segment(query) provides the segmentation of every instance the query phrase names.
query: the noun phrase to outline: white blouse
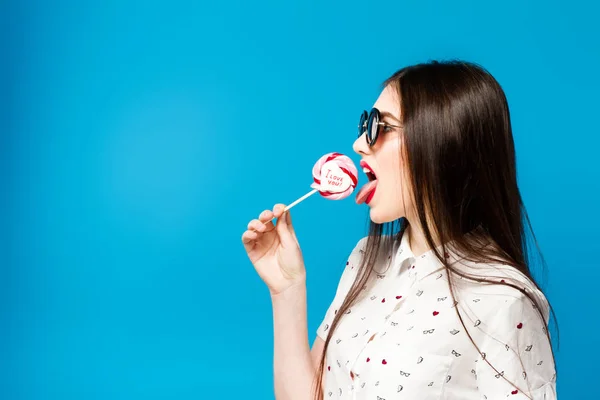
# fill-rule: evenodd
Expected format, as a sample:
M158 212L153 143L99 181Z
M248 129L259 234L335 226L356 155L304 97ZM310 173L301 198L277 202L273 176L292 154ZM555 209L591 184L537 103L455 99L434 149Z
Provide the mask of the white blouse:
M481 283L455 277L455 303L450 293L446 271L432 250L416 258L410 250L407 230L393 254L381 257L376 266L374 276L364 288L358 302L347 311L335 330L327 352L324 373L324 399L382 400L403 399L425 400L434 399L512 399L556 399L556 378L554 361L544 322L529 299L516 289L502 285ZM512 267L505 265L476 264L459 259L451 250L448 255L454 267L463 271L519 285L541 300L547 306L545 298L526 277ZM340 280L336 295L317 331L318 336L326 340L331 323L354 280L366 241L364 237L352 251ZM455 307L459 308L463 321L479 350L472 343L459 320ZM548 317L547 307L543 312L545 321Z

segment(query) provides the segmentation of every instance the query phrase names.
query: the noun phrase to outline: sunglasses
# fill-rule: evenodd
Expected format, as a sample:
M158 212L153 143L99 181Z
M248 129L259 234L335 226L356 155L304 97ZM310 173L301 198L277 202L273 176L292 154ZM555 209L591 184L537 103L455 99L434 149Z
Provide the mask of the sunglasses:
M371 112L368 114L366 110L362 112L359 123L358 128L358 137L366 133L365 137L367 142L370 147L374 146L376 142L382 126L384 130L389 127L392 128L401 128L400 126L388 124L380 121L381 117L380 111L376 108L372 108Z

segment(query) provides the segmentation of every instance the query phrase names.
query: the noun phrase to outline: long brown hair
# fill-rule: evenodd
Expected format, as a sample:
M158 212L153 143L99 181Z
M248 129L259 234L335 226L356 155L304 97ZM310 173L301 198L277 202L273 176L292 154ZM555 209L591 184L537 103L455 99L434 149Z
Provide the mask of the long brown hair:
M500 263L512 266L523 274L539 289L530 271L530 255L533 244L543 266L545 262L534 234L517 183L516 158L507 99L501 87L491 74L479 65L462 61L432 62L401 68L383 83L383 87L391 86L397 91L400 102L400 113L403 126L403 149L415 212L428 244L445 268L449 277L458 276L485 284L503 284L517 289L532 301L546 325L546 334L549 335L543 300L513 282L465 273L453 267L445 260L446 244L451 241L454 248L467 260L483 263ZM401 239L409 223L405 217L390 223L378 224L372 222L357 277L331 324L320 362L316 372L315 399L322 399L322 379L327 350L333 333L346 310L353 305L372 273L378 255L391 250ZM479 349L466 328L458 307L454 307L460 321L474 346ZM448 279L451 296L455 298L453 279ZM442 244L435 244L434 237Z

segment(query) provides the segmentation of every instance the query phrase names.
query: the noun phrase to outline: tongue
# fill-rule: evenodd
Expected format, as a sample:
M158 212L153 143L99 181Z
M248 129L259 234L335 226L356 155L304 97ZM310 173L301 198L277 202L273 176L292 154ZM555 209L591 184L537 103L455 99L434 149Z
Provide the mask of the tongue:
M361 204L365 202L371 192L376 188L377 184L377 180L373 180L364 185L358 192L356 196L356 204Z

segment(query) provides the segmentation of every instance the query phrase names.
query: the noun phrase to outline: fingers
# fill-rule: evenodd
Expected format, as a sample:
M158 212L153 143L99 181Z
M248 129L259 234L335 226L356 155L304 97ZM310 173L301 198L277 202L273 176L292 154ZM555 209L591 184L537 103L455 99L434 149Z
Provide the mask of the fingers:
M270 210L264 210L259 216L259 221L264 224L266 228L265 232L271 231L275 228L273 223L272 220L274 219L274 215L272 211Z
M258 238L258 233L254 231L248 230L244 232L242 236L242 241L245 245L248 244L249 244Z
M251 230L262 233L266 231L267 229L266 225L258 219L253 219L255 220L250 221L247 227L248 230L253 231Z
M242 235L242 242L247 252L251 251L253 248L257 239L265 232L268 231L268 227L264 223L258 219L254 219L248 223L246 231ZM265 213L263 212L261 216Z
M242 241L247 248L251 248L261 235L276 228L272 221L273 219L277 218L277 230L283 245L290 245L297 244L297 241L293 227L291 223L291 217L289 212L283 212L286 206L283 204L276 204L273 208L273 210L265 210L259 215L258 219L254 219L249 222L247 226L247 230L242 234Z
M259 235L257 232L251 230L247 230L243 233L242 238L242 242L244 246L246 252L248 252L252 251L255 245L255 241L256 241Z
M284 211L283 210L285 209L285 205L283 204L276 204L273 209L273 213L275 217L276 218L280 218Z
M272 211L270 210L265 210L260 214L259 219L261 222L265 223L271 220L274 216Z

